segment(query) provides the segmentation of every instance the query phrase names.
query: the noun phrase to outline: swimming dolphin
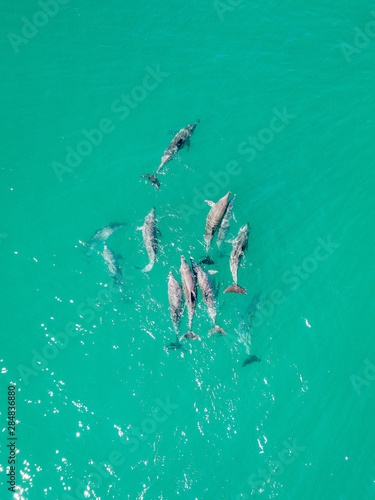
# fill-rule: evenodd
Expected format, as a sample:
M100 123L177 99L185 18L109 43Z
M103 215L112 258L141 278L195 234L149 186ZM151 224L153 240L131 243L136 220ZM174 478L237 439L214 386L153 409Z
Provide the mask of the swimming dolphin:
M198 284L201 290L202 294L203 300L208 309L208 313L213 323L214 327L210 330L208 334L209 336L214 333L218 333L226 336L226 332L220 327L216 323L216 315L217 315L215 299L215 293L213 285L208 273L199 265L193 261L191 257L192 266L194 274L197 278Z
M216 203L208 200L205 200L211 207L206 220L204 239L206 246L207 256L199 263L213 264L212 259L208 255L209 250L211 242L218 227L221 221L228 204L228 200L230 193L229 191L227 194Z
M122 258L120 255L115 255L111 249L104 242L104 249L102 254L104 261L107 266L109 273L113 278L114 283L119 287L120 292L124 292L124 282L122 272L120 265L118 261Z
M107 226L102 228L95 232L88 242L83 244L86 248L86 252L89 256L95 251L98 244L104 242L116 231L126 225L125 223L112 223Z
M175 136L161 158L161 162L155 174L146 174L140 176L146 178L156 187L160 190L160 183L157 178L157 176L166 163L170 161L176 153L186 145L190 146L190 138L194 132L195 129L200 120L198 120L195 124L189 125L185 128L181 129Z
M223 243L224 242L230 226L230 219L235 216L233 216L233 206L236 195L235 194L231 200L230 200L228 204L225 212L222 219L220 226L218 230L216 241L217 245L221 251L222 242Z
M243 344L245 348L247 356L242 364L243 367L249 364L256 362L260 362L262 360L255 355L250 354L251 348L252 321L252 319L257 310L258 311L260 294L258 294L253 297L252 301L246 309L245 315L238 311L239 323L239 330L238 328L239 339L238 337L239 342Z
M142 269L142 272L149 272L152 268L155 262L158 249L158 244L157 235L158 231L156 226L155 215L155 208L153 207L149 214L145 217L144 225L138 229L142 229L142 233L144 245L147 251L149 259L149 263L146 267Z
M169 273L168 286L168 290L169 308L172 321L175 330L176 336L176 341L171 343L167 347L167 349L179 349L181 348L185 350L184 346L179 341L179 327L180 323L183 313L183 294L181 286L171 271Z
M237 274L239 265L242 257L247 249L248 245L248 239L251 227L247 224L240 228L238 235L233 242L232 250L230 258L230 269L233 277L234 285L228 287L224 292L225 293L230 292L234 293L247 294L244 288L240 287L237 283Z
M193 274L188 264L183 256L181 256L181 266L180 271L182 280L183 290L184 296L188 311L189 331L180 337L180 341L184 338L193 340L196 339L200 340L199 336L192 332L192 321L195 313L197 297L197 290Z

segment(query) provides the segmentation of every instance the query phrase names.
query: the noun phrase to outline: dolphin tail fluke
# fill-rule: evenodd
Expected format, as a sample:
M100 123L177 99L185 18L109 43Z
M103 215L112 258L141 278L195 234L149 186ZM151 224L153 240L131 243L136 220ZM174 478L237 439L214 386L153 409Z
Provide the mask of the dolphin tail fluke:
M260 362L261 360L261 359L254 355L249 355L244 361L242 365L242 367L244 367L249 364L256 362Z
M152 183L153 187L154 186L158 189L160 189L160 183L157 178L156 175L149 174L145 174L140 176L146 178Z
M210 330L208 334L210 336L216 333L220 335L227 335L224 329L218 326L218 325L214 325L216 326Z
M169 350L179 350L186 351L186 349L184 345L180 342L179 343L178 339L174 342L172 342L166 346L166 349Z
M185 339L192 340L201 340L201 338L196 334L191 331L189 331L181 336L179 340L181 343L181 340Z
M146 273L150 271L151 271L152 267L153 269L154 262L150 262L147 266L142 269L142 272Z
M247 294L246 290L238 285L231 285L233 286L229 286L224 292L225 293L230 293Z
M205 256L199 263L200 264L204 264L213 265L214 263L214 262L209 255Z

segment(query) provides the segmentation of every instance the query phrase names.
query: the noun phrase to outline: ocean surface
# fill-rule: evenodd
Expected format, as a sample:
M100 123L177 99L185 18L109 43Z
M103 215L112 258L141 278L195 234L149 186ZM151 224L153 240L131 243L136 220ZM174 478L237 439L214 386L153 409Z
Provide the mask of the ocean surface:
M0 266L1 272L0 499L37 500L127 499L132 500L216 500L277 499L365 500L375 498L374 419L375 370L374 305L374 142L375 10L369 2L342 0L312 2L227 0L207 2L40 1L1 3L1 98ZM209 208L204 199L216 201L229 191L235 195L234 216L221 255L213 241L213 279L218 290L217 321L228 336L207 337L212 324L200 294L193 328L202 341L185 341L186 351L164 349L175 338L168 308L167 279L171 269L179 281L180 255L199 261L205 254L203 234ZM127 224L107 239L108 248L122 256L123 291L115 284L99 252L87 257L85 244L98 229L113 223ZM163 170L158 191L140 175L154 173L175 132L200 119L189 148L184 148ZM247 222L251 227L248 249L238 271L238 281L248 295L222 293L233 282L229 268L230 242ZM160 232L158 260L149 274L139 271L149 263L139 227L154 206ZM250 354L262 361L242 365ZM7 401L14 385L15 407ZM187 332L186 310L180 332Z

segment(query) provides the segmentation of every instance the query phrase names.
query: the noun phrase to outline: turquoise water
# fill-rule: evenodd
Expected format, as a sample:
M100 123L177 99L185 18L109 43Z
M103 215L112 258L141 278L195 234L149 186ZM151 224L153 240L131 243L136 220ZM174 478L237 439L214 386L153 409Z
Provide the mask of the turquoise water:
M39 3L22 1L1 6L2 80L0 243L2 329L0 408L1 412L0 499L14 498L7 485L7 387L16 384L16 499L226 499L273 498L294 499L372 499L375 494L373 411L375 360L373 337L373 296L374 142L373 97L375 38L370 4L363 2L206 2L97 2L66 0L43 17ZM251 226L249 249L239 271L239 284L247 289L248 295L222 294L231 281L228 242L225 257L215 256L216 282L220 285L218 324L228 332L227 338L207 338L211 323L200 299L193 327L203 341L187 343L187 352L163 350L174 337L168 309L167 278L170 268L178 275L180 256L204 256L203 235L208 208L201 199L218 199L230 190L236 197L229 239L248 221ZM83 246L96 230L113 222L128 223L107 241L114 252L120 254L127 295L123 301L100 258L87 259ZM191 142L160 176L160 192L139 176L154 172L175 131L200 119ZM154 205L162 238L157 262L148 276L135 269L148 263L139 226ZM247 351L262 361L242 367ZM41 26L25 25L25 17ZM187 329L186 313L180 329Z

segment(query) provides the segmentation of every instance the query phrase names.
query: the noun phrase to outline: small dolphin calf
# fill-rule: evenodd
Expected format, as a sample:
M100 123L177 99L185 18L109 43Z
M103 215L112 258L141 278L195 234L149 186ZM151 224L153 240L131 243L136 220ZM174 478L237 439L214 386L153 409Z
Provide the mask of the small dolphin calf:
M199 336L192 332L192 321L195 313L197 297L197 291L195 282L193 274L188 264L183 256L181 256L181 266L180 271L182 280L183 290L188 311L189 331L180 337L180 341L184 338L193 340L196 339L200 340Z
M108 226L104 227L95 232L93 236L92 236L87 244L83 243L86 248L86 252L89 256L95 251L98 244L104 242L115 232L126 225L125 223L112 223Z
M185 128L181 129L175 136L168 147L164 152L160 165L157 170L155 174L150 174L142 175L140 176L146 178L156 187L160 190L160 183L157 178L157 176L160 172L164 165L170 161L176 153L186 145L190 146L190 138L194 132L196 127L199 122L199 120L195 124L189 125Z
M203 300L208 309L208 313L213 323L214 327L209 332L209 336L214 333L217 333L226 335L226 332L220 327L216 323L216 317L217 313L216 308L214 287L208 273L199 265L193 261L191 257L193 272L197 278L198 284L201 290L202 294Z
M149 259L149 263L141 272L149 272L152 268L155 262L158 249L158 244L157 235L158 231L156 226L155 215L155 208L153 207L149 214L145 218L144 224L141 229L142 229L142 233L144 245L147 251Z
M228 204L228 200L230 193L229 191L227 194L216 203L206 200L207 203L212 207L207 216L205 229L204 240L206 244L206 250L208 254L211 242L218 227L221 221ZM200 263L213 264L212 259L207 255Z
M237 283L237 274L239 265L242 257L247 249L248 245L248 239L250 231L250 227L248 223L240 229L237 237L233 242L232 250L230 258L230 269L233 277L234 285L228 287L224 292L225 293L230 292L234 293L247 294L244 288L240 287Z
M168 286L168 290L169 308L172 321L175 330L176 336L176 341L171 343L167 347L167 349L185 349L183 345L179 341L179 327L180 323L183 313L183 294L182 289L180 285L176 279L171 270L169 273Z
M232 213L233 211L233 206L236 195L234 195L234 197L230 200L228 204L220 225L219 229L218 230L216 241L217 245L221 251L222 242L223 243L224 242L230 226L230 221L233 215Z

